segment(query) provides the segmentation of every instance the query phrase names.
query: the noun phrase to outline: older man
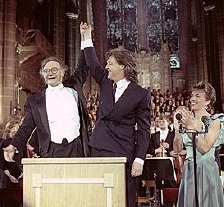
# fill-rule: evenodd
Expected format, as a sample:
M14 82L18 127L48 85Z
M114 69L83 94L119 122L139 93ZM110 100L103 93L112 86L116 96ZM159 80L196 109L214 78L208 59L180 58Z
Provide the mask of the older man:
M41 92L32 96L28 97L24 107L25 111L25 117L23 122L9 146L5 148L5 158L12 162L15 151L24 149L29 138L34 129L36 128L38 137L39 149L39 155L42 157L79 157L88 156L88 116L85 99L83 93L82 88L87 76L86 66L83 51L82 51L79 59L78 68L73 76L63 84L62 81L66 71L66 67L60 60L55 57L51 57L47 58L41 62L41 68L40 73L43 77L47 85L47 88Z

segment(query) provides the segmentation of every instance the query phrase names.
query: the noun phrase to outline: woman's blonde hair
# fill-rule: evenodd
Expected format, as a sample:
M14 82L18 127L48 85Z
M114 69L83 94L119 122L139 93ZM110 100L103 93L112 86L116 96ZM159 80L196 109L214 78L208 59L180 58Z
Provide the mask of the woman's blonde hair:
M18 120L12 120L6 123L3 135L3 137L1 138L6 139L7 139L9 134L10 134L12 128L16 126L17 124L19 126L20 125L20 121Z

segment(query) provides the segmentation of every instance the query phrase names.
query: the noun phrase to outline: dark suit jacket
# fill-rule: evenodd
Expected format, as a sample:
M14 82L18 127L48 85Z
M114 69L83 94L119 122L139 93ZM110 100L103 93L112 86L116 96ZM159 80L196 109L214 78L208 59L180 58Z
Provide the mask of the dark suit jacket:
M46 89L39 93L32 96L28 97L24 107L25 111L25 117L23 123L20 127L11 144L20 149L25 149L27 141L35 127L37 127L37 131L39 146L39 152L40 156L44 156L48 151L51 139L50 131L46 109L46 98L45 94ZM79 112L81 123L80 132L83 146L84 154L87 157L89 153L88 146L88 130L89 125L88 114L86 104L86 100L83 93L83 83L85 82L88 72L86 66L84 55L82 50L79 60L78 64L77 69L74 75L66 81L64 82L64 86L70 87L77 91L79 100L78 103Z
M155 149L156 149L160 147L160 131L157 132L152 134L151 133L151 138L149 142L149 144L148 153L154 156L155 156ZM169 144L169 148L165 150L167 150L167 156L170 156L170 151L174 150L173 149L173 145L174 135L175 135L174 131L169 131L167 136L165 140L163 140Z
M150 94L147 90L132 82L128 86L128 87L116 103L113 105L113 99L112 88L113 82L107 78L107 74L106 69L102 68L96 56L95 50L92 46L84 49L87 66L89 66L91 75L100 86L100 98L98 112L98 118L94 129L90 138L90 146L98 149L102 149L114 152L121 153L121 154L132 158L137 157L144 159L147 151L150 132ZM137 123L137 135L135 129L136 122Z

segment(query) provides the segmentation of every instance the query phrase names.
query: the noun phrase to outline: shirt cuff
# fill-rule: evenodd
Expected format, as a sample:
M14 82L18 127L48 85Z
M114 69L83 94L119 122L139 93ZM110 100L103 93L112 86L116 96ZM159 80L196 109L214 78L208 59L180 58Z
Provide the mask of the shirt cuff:
M140 158L135 158L134 162L136 162L142 165L144 165L144 160Z
M83 50L85 48L89 47L93 47L93 43L91 39L86 39L88 40L81 41L81 50Z
M81 41L81 50L84 50L84 41Z

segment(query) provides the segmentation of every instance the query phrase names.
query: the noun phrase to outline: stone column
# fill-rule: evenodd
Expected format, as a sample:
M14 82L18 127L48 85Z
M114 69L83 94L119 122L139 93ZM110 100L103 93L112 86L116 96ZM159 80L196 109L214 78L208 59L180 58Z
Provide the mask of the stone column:
M182 0L178 0L177 2L178 6L178 19L179 25L178 23L179 31L179 45L180 43L179 52L180 62L181 66L181 70L179 71L175 71L174 84L174 89L177 85L178 87L181 86L177 83L186 81L191 78L192 70L191 63L191 59L190 55L192 52L190 47L191 43L190 26L191 22L191 12L190 14L191 1Z
M0 66L0 80L1 78L0 85L0 124L12 113L12 107L15 103L15 89L14 84L15 86L16 63L16 56L15 49L16 41L15 43L16 35L16 12L17 0L11 0L3 1L5 0L0 0L0 19L1 17L0 24L0 61L1 59Z
M148 49L147 46L148 45L147 42L147 11L146 13L147 4L146 0L138 0L137 3L137 18L138 36L138 50L143 49Z
M94 26L94 41L97 54L100 61L103 64L105 60L104 56L106 51L108 50L107 45L107 24L106 5L106 0L96 0L92 1L93 16Z
M206 34L204 37L206 41L205 47L206 49L206 57L208 76L208 81L212 84L216 91L216 101L214 105L216 111L221 112L222 112L222 102L221 97L220 82L222 78L220 78L220 69L221 67L219 58L219 54L218 33L218 28L222 28L220 26L224 24L222 22L221 25L217 24L216 18L218 17L219 9L217 4L215 5L214 3L214 9L205 10L208 7L204 7L205 13L204 17L205 19L205 29L204 34ZM209 4L209 6L212 5L213 7L213 4Z
M106 53L108 49L107 44L107 24L106 5L106 0L96 0L92 1L92 8L94 27L94 47L95 45L97 55L101 64L105 65L105 53ZM90 91L93 92L95 91L93 90L98 88L98 86L92 78L91 77L90 81L91 86Z
M222 1L218 1L216 6L217 12L216 20L217 28L218 47L219 55L220 74L220 85L221 91L222 105L223 105L222 109L224 109L224 2Z
M162 81L161 88L162 91L166 91L168 89L172 88L173 91L172 78L173 78L171 73L170 62L170 53L169 48L167 42L164 42L161 46L161 52L163 65L162 63L162 68L163 80L165 81Z
M74 69L75 65L75 59L74 55L75 51L75 34L76 30L75 23L76 20L67 17L66 35L66 46L65 50L66 50L65 56L65 60L67 67L68 65L69 70L69 74L72 74L72 70Z
M53 9L54 7L54 42L53 40L54 50L55 52L57 57L62 60L65 60L65 5L64 1L58 0L52 1L51 6Z

